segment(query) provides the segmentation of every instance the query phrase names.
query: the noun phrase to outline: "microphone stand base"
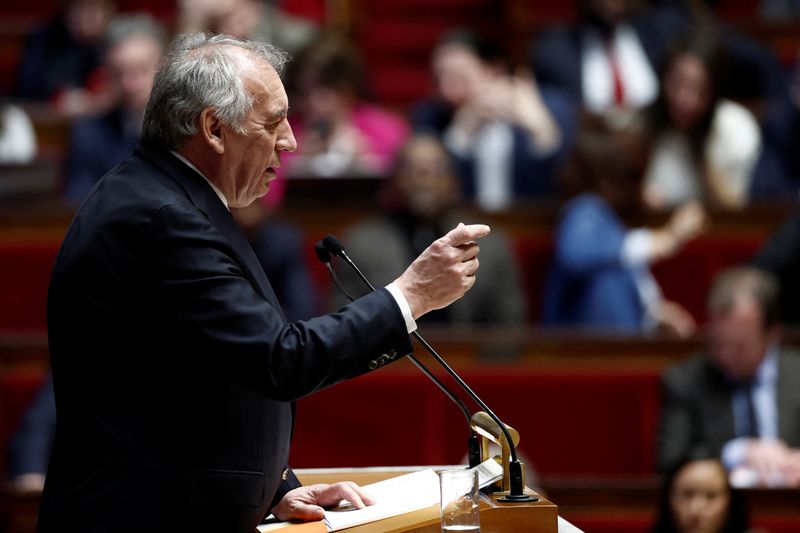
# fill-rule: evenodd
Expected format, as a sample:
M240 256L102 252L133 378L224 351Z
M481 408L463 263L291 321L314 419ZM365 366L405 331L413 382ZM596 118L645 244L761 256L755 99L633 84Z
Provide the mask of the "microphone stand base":
M528 494L521 494L517 495L511 494L499 497L497 501L504 503L526 503L539 501L539 499L535 497Z

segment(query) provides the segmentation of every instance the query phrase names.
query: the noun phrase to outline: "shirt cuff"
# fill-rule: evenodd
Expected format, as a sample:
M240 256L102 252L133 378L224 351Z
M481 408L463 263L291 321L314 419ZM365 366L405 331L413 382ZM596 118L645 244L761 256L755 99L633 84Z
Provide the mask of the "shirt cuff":
M414 319L409 305L401 290L394 285L394 283L390 283L386 288L395 300L403 316L408 334L411 333L417 329L417 325Z
M622 246L621 255L621 260L623 264L629 267L648 264L651 255L652 245L652 236L650 230L644 229L636 229L630 231L625 235Z
M724 466L730 471L744 464L746 451L747 441L747 437L740 437L728 441L723 447L721 457Z

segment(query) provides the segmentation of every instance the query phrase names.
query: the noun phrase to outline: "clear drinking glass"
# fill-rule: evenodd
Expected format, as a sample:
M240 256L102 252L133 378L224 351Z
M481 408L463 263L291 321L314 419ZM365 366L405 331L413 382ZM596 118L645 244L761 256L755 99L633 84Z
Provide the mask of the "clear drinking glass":
M458 469L440 472L440 490L441 528L443 532L459 531L470 532L480 532L479 491L478 471L466 469Z

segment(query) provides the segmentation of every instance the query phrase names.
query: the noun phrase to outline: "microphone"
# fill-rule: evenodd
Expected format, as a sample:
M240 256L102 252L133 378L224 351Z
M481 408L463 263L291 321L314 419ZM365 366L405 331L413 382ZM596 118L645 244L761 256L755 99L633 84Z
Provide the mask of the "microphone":
M410 361L443 392L449 399L455 403L466 419L470 434L468 441L468 450L469 466L472 468L480 464L480 444L477 433L472 429L470 412L463 401L459 398L448 388L422 363L412 354L407 354ZM354 301L353 297L349 295L342 285L335 271L330 264L332 258L330 253L322 241L318 241L315 246L315 251L318 258L321 262L325 264L339 292L350 301ZM333 239L337 243L339 242L334 237Z
M459 385L489 416L498 426L503 433L508 444L511 458L509 465L510 489L509 494L499 500L503 502L518 503L536 501L536 499L525 493L523 484L522 466L517 456L516 447L506 425L497 416L419 333L415 330L412 334L445 370ZM324 248L332 255L342 258L355 272L364 283L374 292L374 287L350 258L337 238L332 235L328 235L321 242Z

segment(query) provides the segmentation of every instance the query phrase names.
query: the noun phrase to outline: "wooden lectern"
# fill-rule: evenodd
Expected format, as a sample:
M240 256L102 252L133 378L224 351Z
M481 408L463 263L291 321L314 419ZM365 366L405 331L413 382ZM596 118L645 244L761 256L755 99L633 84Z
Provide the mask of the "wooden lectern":
M537 502L517 504L506 504L497 502L498 496L489 496L483 495L481 499L480 516L482 533L499 533L512 531L516 533L557 533L557 506L539 495ZM348 533L379 533L392 532L439 533L440 529L439 505L435 505L427 508L343 530ZM363 486L393 477L413 472L414 468L377 469L362 469L308 470L299 469L295 471L302 484L331 483L339 481L353 481ZM326 532L325 526L320 522L286 526L279 531L303 533Z

